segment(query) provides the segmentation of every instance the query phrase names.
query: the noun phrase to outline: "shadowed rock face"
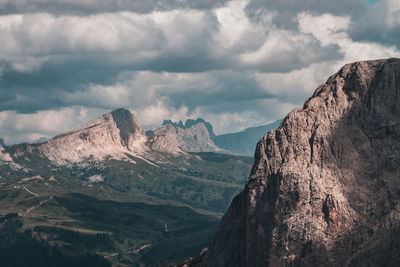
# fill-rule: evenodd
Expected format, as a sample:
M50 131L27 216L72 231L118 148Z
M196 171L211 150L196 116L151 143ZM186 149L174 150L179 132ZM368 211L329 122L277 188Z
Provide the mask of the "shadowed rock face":
M400 242L398 238L400 229L400 59L389 59L354 63L346 65L317 89L312 97L306 101L303 108L293 110L282 122L279 128L266 134L257 145L253 169L243 192L236 196L223 219L219 230L207 251L196 266L388 266L400 266Z
M122 108L115 110L111 112L112 117L115 122L118 129L119 129L121 140L123 146L129 146L130 139L132 136L139 135L144 135L144 131L141 127L138 121L130 111Z

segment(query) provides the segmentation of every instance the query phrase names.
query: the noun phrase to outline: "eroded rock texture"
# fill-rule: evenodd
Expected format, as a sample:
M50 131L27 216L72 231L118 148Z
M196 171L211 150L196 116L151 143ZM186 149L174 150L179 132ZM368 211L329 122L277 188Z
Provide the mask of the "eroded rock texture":
M348 64L317 89L312 97L306 101L303 108L293 110L282 122L279 128L268 133L259 141L255 154L255 163L245 189L233 201L215 238L197 266L400 266L400 203L400 59L389 59Z

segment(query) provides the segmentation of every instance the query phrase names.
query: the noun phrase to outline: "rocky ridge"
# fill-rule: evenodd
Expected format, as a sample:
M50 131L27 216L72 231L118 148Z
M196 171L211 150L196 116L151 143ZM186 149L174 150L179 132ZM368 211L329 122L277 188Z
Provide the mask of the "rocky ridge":
M174 154L172 155L184 154L188 152L228 152L217 147L212 140L213 133L211 124L208 123L201 119L195 120L188 120L185 125L175 124L169 121L165 121L163 126L155 129L147 136L137 119L129 110L123 109L117 109L108 113L104 114L95 120L72 131L59 135L48 141L35 144L28 144L16 150L11 156L16 158L21 157L25 157L26 152L29 153L36 150L47 159L60 165L82 162L86 160L102 160L108 158L119 159L131 161L129 155L136 157L145 158L151 161L158 157L152 152L160 152ZM2 154L2 158L11 159L7 154Z
M208 123L201 119L197 120L188 120L184 125L181 121L178 123L174 123L170 121L164 121L162 126L153 130L154 137L151 140L151 148L155 150L174 154L186 152L203 152L207 151L216 152L226 152L222 149L221 149L215 145L212 139L213 133L211 124Z
M194 266L398 266L400 262L400 243L398 236L400 229L400 59L395 59L359 62L346 65L317 89L311 98L306 101L302 109L295 109L287 115L277 130L270 131L257 144L253 168L244 190L235 197L223 219L219 230L209 248Z

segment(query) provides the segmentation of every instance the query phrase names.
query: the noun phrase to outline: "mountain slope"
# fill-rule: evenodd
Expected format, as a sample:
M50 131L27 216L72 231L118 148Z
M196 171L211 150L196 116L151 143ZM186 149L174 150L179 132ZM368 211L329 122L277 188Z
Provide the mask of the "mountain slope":
M264 126L252 127L248 128L243 131L239 132L226 134L215 136L213 140L215 144L219 147L242 155L246 155L253 156L255 147L259 139L263 136L269 131L275 129L279 127L280 121L275 122Z
M400 229L400 59L390 59L355 63L346 65L318 88L302 109L296 109L287 115L278 129L271 131L261 139L257 146L252 172L243 192L234 198L230 208L223 218L220 229L206 252L196 266L395 266L400 264L400 243L397 237Z

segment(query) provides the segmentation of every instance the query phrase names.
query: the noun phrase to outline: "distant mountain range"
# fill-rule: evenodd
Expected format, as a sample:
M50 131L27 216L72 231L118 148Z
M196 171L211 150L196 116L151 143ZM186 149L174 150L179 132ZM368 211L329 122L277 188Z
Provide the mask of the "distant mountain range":
M243 155L253 156L257 142L269 131L275 129L279 127L280 121L277 121L270 124L263 126L254 127L248 128L243 131L239 132L220 135L214 137L213 140L216 145L221 148L227 150Z
M278 128L281 120L263 126L251 127L239 132L225 134L219 135L215 135L212 124L201 118L194 120L192 119L188 120L184 123L180 121L176 123L169 120L164 120L162 128L169 128L174 129L178 132L191 132L189 135L198 139L198 144L203 147L197 149L204 151L212 151L226 153L234 153L242 155L253 156L256 145L260 138L264 136L269 131ZM199 126L208 130L208 135L204 132L199 131L195 132L187 130ZM155 136L155 130L145 132L150 136ZM193 146L190 146L185 149L190 151ZM185 146L185 142L181 142L183 146ZM156 132L160 133L159 128Z

